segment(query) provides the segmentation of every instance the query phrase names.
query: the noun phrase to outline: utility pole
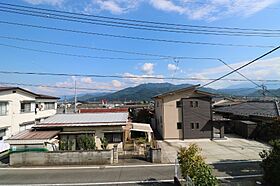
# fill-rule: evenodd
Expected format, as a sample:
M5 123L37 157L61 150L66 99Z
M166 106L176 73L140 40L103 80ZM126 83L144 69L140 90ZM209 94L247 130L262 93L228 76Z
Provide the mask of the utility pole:
M264 84L261 85L262 89L262 94L264 98L266 95L267 88L266 87Z
M77 113L77 90L76 85L76 81L75 79L75 84L74 91L75 89L74 103L74 113Z

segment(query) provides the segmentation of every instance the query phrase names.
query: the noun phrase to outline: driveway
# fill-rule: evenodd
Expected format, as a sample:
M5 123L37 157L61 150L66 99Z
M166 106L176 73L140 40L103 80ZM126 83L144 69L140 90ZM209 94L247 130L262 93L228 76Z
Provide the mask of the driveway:
M202 155L206 158L206 162L209 163L231 162L234 161L250 161L261 160L259 154L263 149L267 150L270 148L269 145L252 140L245 139L235 136L228 136L224 139L218 140L203 139L179 140L170 140L158 141L158 144L162 151L162 163L174 163L177 156L177 152L180 147L188 147L192 143L196 143L202 150Z

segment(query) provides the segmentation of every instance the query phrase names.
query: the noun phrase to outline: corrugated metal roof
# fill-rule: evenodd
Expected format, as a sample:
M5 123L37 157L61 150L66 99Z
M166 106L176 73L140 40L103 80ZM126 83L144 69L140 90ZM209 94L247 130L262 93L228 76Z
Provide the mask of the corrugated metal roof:
M86 108L82 108L78 111L80 111L80 113L113 113L124 112L128 112L128 108L96 108L90 109Z
M119 113L93 113L73 114L57 114L46 119L39 124L85 124L104 123L126 123L128 119L128 112L121 112Z
M15 135L8 139L9 140L39 140L50 139L57 135L60 131L38 131L26 130L24 131L19 133Z
M241 103L237 105L228 106L226 107L222 107L214 109L215 112L226 113L243 116L253 116L272 117L278 117L279 115L277 107L276 102L244 102L246 103Z
M126 125L126 122L121 122L117 123L55 123L39 124L36 125L32 128L43 128L50 127L48 128L59 127L85 127L102 126L122 126Z

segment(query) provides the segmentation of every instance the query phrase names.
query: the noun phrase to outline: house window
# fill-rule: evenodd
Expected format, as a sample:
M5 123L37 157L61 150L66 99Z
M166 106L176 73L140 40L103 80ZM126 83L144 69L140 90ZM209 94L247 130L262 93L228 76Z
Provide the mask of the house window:
M55 109L55 102L45 102L45 106L44 109L47 110Z
M176 107L178 108L182 107L182 102L180 101L176 101Z
M194 123L191 123L191 129L193 130L195 127Z
M199 129L199 123L196 123L196 129Z
M122 142L122 133L118 132L119 133L115 133L111 132L113 133L104 133L104 137L108 140L109 143L117 143Z
M194 101L190 101L190 107L194 107L193 102Z
M3 115L7 115L7 107L8 103L6 102L0 102L0 116Z
M195 107L198 107L198 101L195 101Z
M182 122L177 122L177 129L182 129Z
M27 113L31 112L31 102L21 102L21 106L20 110L21 108L21 113Z

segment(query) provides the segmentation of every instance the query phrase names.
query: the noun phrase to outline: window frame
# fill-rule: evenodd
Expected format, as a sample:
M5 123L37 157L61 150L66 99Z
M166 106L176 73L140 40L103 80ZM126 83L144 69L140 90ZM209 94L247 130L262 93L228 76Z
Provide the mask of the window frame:
M54 110L55 108L55 102L44 102L44 110ZM51 107L49 106L52 105Z
M182 101L176 101L176 108L181 108L182 106Z
M195 123L191 122L190 125L191 125L191 129L194 130L195 128Z
M190 107L193 108L194 106L193 101L190 101Z
M2 101L0 103L0 116L4 116L8 115L8 102ZM4 112L2 112L2 106L6 109L3 109Z
M182 129L182 122L177 122L177 129L179 129L177 130Z
M24 101L22 102L20 102L20 113L31 113L32 111L31 112L32 102L28 102ZM24 105L29 104L29 109L27 110L24 108L26 107L22 108L22 103Z
M104 137L108 142L109 143L119 143L123 142L123 133L121 132L104 132ZM115 135L120 135L120 140L114 140L117 138L113 136ZM112 135L112 137L110 138L106 137L106 135Z

